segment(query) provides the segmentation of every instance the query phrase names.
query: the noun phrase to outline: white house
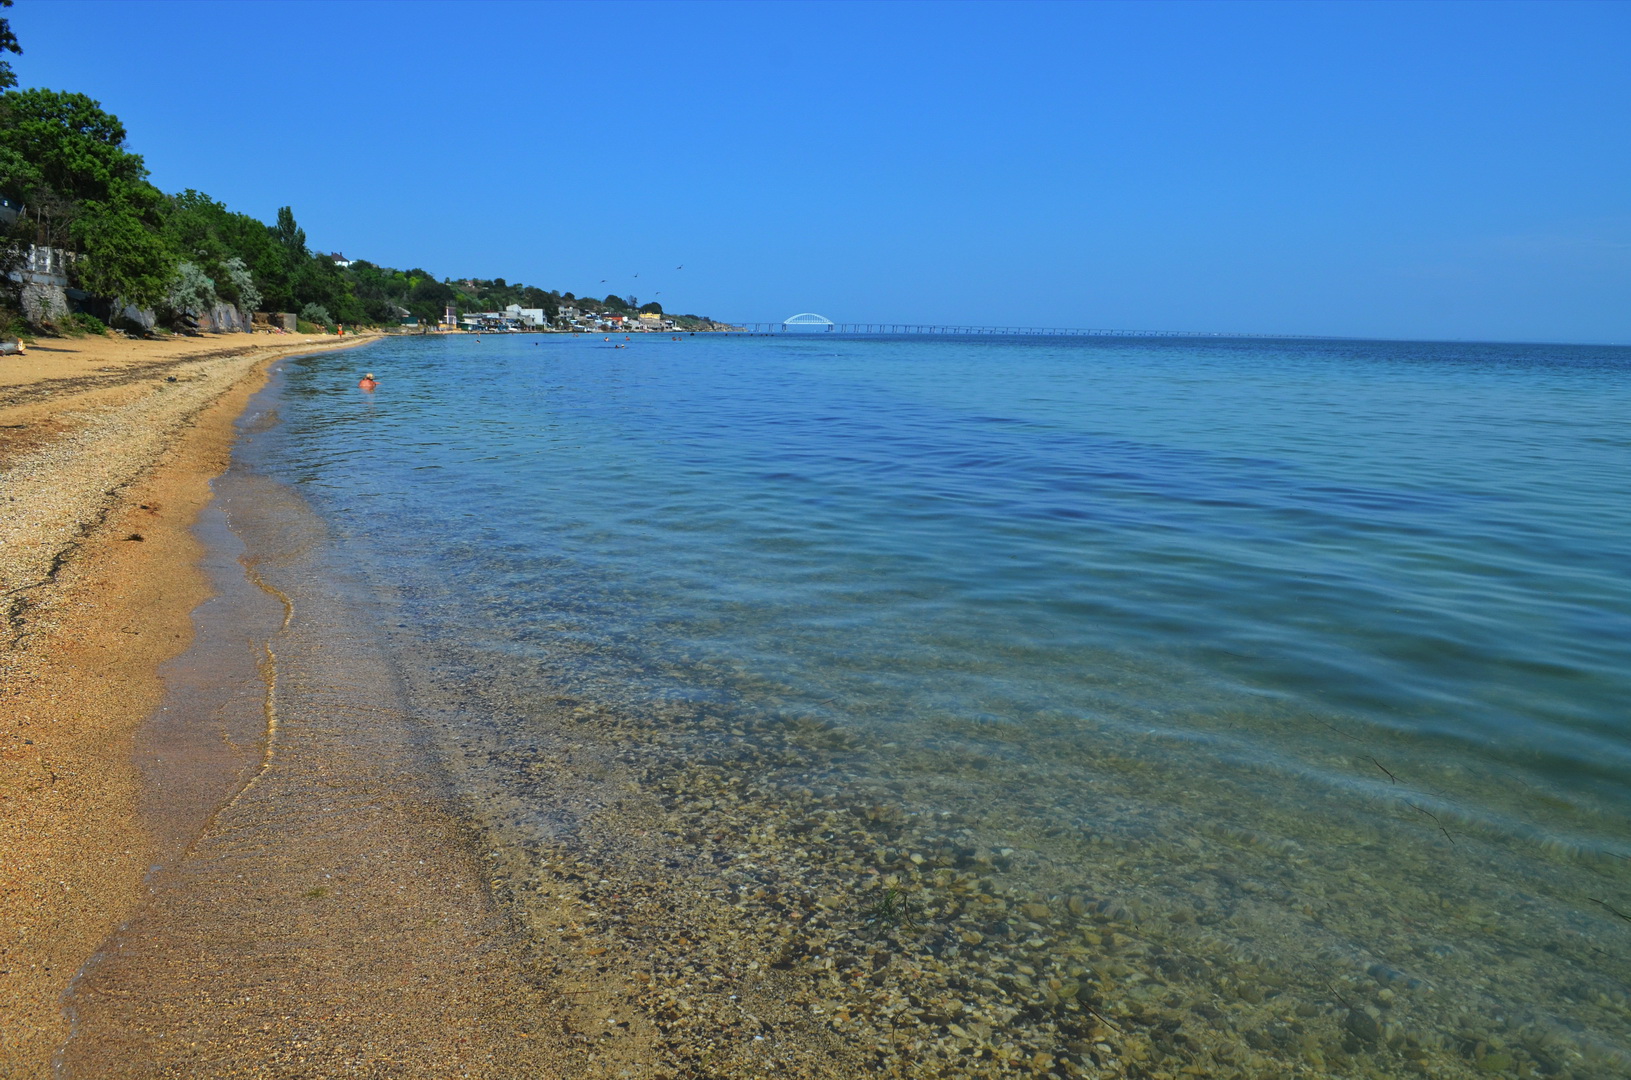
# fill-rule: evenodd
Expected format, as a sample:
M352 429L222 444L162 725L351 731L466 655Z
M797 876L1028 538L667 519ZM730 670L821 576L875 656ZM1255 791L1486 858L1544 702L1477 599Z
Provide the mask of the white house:
M542 308L523 308L515 304L511 304L506 307L505 311L507 315L520 320L522 324L530 328L535 329L546 326L548 321Z

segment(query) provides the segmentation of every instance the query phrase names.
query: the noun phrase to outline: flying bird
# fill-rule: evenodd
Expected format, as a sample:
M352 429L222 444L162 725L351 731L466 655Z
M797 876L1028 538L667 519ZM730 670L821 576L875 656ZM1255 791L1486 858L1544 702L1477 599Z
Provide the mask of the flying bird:
M676 267L676 270L683 270L683 265Z

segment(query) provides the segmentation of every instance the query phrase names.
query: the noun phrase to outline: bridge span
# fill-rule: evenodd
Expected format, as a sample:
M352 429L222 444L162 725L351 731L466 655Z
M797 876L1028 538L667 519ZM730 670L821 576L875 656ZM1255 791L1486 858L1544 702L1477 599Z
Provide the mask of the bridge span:
M831 333L852 336L901 336L924 335L957 336L1107 337L1174 338L1182 337L1247 339L1258 338L1300 339L1314 337L1309 335L1181 330L1140 330L1097 328L1068 328L1019 325L974 326L883 322L839 323L807 311L780 322L752 322L735 324L737 333L810 335L816 333Z

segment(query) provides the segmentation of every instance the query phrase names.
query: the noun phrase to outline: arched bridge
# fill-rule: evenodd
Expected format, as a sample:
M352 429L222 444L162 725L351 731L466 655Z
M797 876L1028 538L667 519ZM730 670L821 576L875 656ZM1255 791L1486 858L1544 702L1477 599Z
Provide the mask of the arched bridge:
M779 322L754 322L735 324L735 332L757 334L824 332L854 335L1039 336L1261 338L1300 339L1315 337L1310 335L1179 330L1140 330L1093 328L1064 328L1016 325L1006 326L969 326L938 324L877 323L838 323L814 312L802 312Z

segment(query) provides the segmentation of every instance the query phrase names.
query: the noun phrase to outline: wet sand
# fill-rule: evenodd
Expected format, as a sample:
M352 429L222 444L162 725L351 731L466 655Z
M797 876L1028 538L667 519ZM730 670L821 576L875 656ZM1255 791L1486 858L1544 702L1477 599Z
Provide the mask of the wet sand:
M325 530L294 493L268 481L233 473L217 482L218 504L205 524L212 552L230 545L226 517L264 543L242 553L235 585L230 564L217 567L221 591L201 619L196 645L166 671L172 690L140 745L161 858L149 901L87 968L68 997L75 1030L59 1060L68 1077L375 1076L553 1076L551 1015L543 993L527 979L506 919L492 903L474 839L455 816L367 623L347 604L346 570L321 564ZM253 684L253 667L274 692L257 710L231 686Z

